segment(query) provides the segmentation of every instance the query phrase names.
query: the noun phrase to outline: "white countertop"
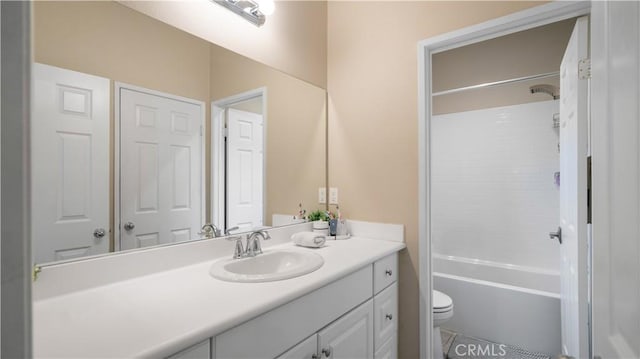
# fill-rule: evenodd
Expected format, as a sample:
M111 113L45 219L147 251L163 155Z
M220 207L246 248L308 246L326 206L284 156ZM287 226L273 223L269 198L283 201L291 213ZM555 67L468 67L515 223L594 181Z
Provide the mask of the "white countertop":
M217 259L179 268L39 300L33 306L34 356L38 358L87 358L92 357L115 358L145 357L154 358L166 357L210 337L221 333L248 320L319 288L385 256L405 248L405 243L357 237L340 241L328 241L325 247L318 249L301 248L288 243L264 249L269 251L280 248L295 248L302 251L313 251L321 255L325 262L321 268L309 274L288 280L260 283L236 283L217 280L209 275L209 267Z

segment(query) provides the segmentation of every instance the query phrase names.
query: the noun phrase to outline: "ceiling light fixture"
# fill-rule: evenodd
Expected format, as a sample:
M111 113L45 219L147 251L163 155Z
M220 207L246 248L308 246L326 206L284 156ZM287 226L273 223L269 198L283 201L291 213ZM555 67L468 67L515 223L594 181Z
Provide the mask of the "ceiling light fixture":
M255 25L259 27L263 25L266 19L266 15L271 15L275 8L274 0L211 0L214 2L230 10Z

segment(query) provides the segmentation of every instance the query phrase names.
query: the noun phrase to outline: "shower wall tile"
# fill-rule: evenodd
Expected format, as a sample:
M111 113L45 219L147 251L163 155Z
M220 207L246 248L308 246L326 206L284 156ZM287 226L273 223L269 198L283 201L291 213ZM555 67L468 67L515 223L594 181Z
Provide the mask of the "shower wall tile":
M432 224L433 246L435 253L559 271L560 265L559 244L548 238L548 232L556 230L559 222L559 191L554 182L554 172L559 171L558 130L553 128L553 114L559 111L558 100L434 116L432 123Z

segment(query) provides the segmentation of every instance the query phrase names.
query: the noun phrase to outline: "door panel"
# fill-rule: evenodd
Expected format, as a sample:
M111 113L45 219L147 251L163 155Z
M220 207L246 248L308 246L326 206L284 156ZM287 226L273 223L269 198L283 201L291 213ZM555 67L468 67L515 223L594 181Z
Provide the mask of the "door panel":
M263 158L263 146L264 136L262 115L234 109L228 109L227 118L228 133L227 146L227 228L238 226L241 231L263 226L263 181L264 177Z
M587 266L588 252L587 219L587 166L588 146L587 139L588 117L588 79L579 77L579 64L582 59L588 58L588 18L582 17L577 20L562 61L560 71L561 96L560 101L560 226L562 230L562 242L560 246L561 260L561 285L562 341L563 353L580 359L588 356L588 308L587 304L588 288L588 270Z
M373 341L374 335L374 317L373 300L369 300L333 323L318 333L318 353L323 357L329 357L335 359L348 359L373 358L374 352L374 345Z
M120 245L122 250L184 241L197 238L201 223L201 205L202 201L201 176L201 151L202 141L201 132L202 106L197 104L124 88L120 88L120 129L121 133L120 154L120 214L121 226ZM128 231L125 227L124 223L131 223L135 226Z
M603 2L595 1L593 5L593 97L592 136L593 194L593 353L604 358L640 358L640 262L640 221L640 107L640 4L636 2Z
M33 67L34 86L33 97L34 104L31 129L32 219L33 256L36 263L50 262L109 252L109 94L109 80L86 74L37 63ZM102 237L95 237L93 231L101 227L108 233Z
M398 294L397 283L393 283L393 284L374 297L374 306L375 312L374 316L375 322L374 338L375 344L375 349L379 350L382 345L390 338L395 336L397 332L397 322L398 318L397 313L397 298Z

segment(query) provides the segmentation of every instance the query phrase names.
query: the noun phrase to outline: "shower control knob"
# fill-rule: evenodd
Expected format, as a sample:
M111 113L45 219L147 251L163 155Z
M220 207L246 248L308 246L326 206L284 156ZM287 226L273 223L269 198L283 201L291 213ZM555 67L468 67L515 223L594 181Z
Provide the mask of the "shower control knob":
M387 320L392 320L393 318L392 314L386 314L385 316Z
M386 275L388 276L392 276L393 273L391 269L387 269L385 272Z
M327 358L329 358L331 355L331 348L326 348L328 349L322 349L322 354Z
M549 234L549 238L552 239L557 239L561 245L562 243L562 230L559 226L556 232L550 232Z

